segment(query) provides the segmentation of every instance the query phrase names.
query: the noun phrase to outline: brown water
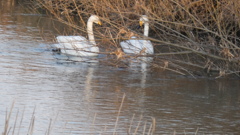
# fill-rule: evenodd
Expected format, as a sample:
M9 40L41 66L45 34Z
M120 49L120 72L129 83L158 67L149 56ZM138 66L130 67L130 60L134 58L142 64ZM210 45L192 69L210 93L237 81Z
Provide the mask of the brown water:
M146 121L146 130L149 130L153 117L156 121L156 125L155 134L193 134L197 133L202 134L240 134L240 85L239 80L233 79L227 79L191 78L164 72L155 72L147 67L144 72L139 68L116 68L99 63L70 62L63 60L60 61L55 58L63 56L54 56L49 49L50 43L42 40L40 32L44 28L43 32L46 37L50 37L55 31L50 20L45 16L38 14L31 14L27 13L20 7L0 2L0 93L0 131L3 131L6 112L10 110L12 103L14 103L10 124L13 132L14 122L17 121L15 130L15 134L27 134L32 116L34 116L34 128L33 133L41 135L46 133L51 122L51 134L112 134L116 128L117 134L127 134L128 129L131 129L130 133L134 133L139 123L138 134L142 133ZM117 117L124 93L126 94L119 117Z

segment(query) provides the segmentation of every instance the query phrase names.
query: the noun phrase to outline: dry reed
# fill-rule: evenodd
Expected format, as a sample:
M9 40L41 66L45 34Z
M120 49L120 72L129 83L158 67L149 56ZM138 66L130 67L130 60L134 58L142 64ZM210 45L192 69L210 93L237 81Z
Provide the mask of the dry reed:
M19 123L18 117L19 119L19 111L17 111L15 119L12 119L11 117L14 111L13 112L14 107L14 103L12 103L12 105L8 113L8 110L6 110L5 122L4 125L5 126L3 130L2 135L6 135L13 134L11 135L17 134L19 135L20 133L20 129L27 128L29 128L27 129L25 134L29 135L33 135L34 133L35 124L34 123L36 122L35 118L35 114L36 106L33 110L30 121L29 126L26 126L22 125L22 121L24 116L24 111L22 114L20 122ZM130 122L129 128L127 129L126 134L143 134L152 135L155 131L156 126L156 122L155 118L152 118L152 122L147 121L144 122L143 118L143 116L140 117L140 119L135 119L139 122L134 122L135 115L134 114ZM118 124L121 123L120 113L121 113L125 98L125 94L124 92L116 118L115 124L112 125L111 129L110 129L113 135L117 135L120 132L124 132L126 131L118 131ZM46 130L45 135L48 135L53 134L53 131L52 131L57 120L58 114L57 114L54 120L50 119L48 127ZM93 122L89 126L89 128L87 132L90 132L91 134L95 134L99 132L100 131L94 130L94 126L98 126L100 125L95 125L96 117L97 119L97 114L95 114L93 118ZM107 132L106 125L105 128L100 134L106 134ZM10 121L14 122L13 126ZM18 127L18 131L16 131L17 129ZM143 122L145 123L143 124L142 124ZM112 130L113 128L113 132Z
M96 29L95 34L98 40L99 46L105 50L104 54L112 54L120 47L119 42L130 38L126 34L130 32L139 37L143 37L142 30L137 28L139 17L144 14L148 15L150 20L150 34L148 39L153 42L155 51L154 55L149 55L149 57L154 57L154 61L151 63L154 68L159 68L164 70L168 70L183 74L200 75L215 75L215 77L222 77L228 75L235 75L239 76L240 68L239 69L240 61L240 38L239 40L240 32L240 1L236 0L213 0L170 0L168 1L162 0L92 0L36 0L38 6L45 9L58 20L68 25L78 32L85 32L86 22L87 18L92 14L100 16L104 23L104 27ZM122 29L126 32L125 36L121 34ZM127 59L124 55L123 59ZM141 55L137 55L139 58Z

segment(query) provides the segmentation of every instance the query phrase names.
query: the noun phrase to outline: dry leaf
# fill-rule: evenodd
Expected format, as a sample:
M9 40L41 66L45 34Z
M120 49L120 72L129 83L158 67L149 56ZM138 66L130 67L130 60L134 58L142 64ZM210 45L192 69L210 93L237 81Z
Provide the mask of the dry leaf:
M118 57L116 58L119 59L123 57L124 54L125 56L125 53L120 49L122 48L116 48L118 49L110 54L114 54Z
M220 55L221 54L226 57L231 59L231 58L235 57L234 56L230 51L228 48L224 48L224 49L220 51Z
M163 69L165 70L167 67L168 69L169 61L164 61L164 65Z

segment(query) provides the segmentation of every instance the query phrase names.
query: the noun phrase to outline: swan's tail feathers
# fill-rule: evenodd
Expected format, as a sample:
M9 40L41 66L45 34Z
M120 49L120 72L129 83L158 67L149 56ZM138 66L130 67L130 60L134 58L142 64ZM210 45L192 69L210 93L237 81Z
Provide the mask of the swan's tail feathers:
M51 47L54 48L62 48L62 45L60 44L52 44Z

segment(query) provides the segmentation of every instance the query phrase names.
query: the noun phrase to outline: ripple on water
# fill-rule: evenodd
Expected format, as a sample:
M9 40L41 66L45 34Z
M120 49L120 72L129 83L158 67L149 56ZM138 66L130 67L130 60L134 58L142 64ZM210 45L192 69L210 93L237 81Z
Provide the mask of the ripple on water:
M85 134L113 133L118 114L117 130L119 134L124 134L130 127L132 119L132 132L140 125L139 130L143 130L144 124L146 121L148 130L153 118L156 120L156 134L171 134L175 132L181 134L187 133L195 134L196 132L206 134L236 134L240 132L239 127L240 111L239 80L216 80L204 78L195 79L164 72L157 72L153 69L149 68L143 71L140 66L136 65L132 68L118 68L107 66L100 62L92 63L65 61L70 59L60 55L53 55L49 48L50 45L42 41L37 27L34 26L40 16L16 14L15 16L5 15L4 21L0 20L0 93L0 121L5 121L6 108L10 108L11 104L15 101L12 115L14 118L19 110L21 117L24 112L23 127L28 127L35 107L35 134L44 134L48 128L50 121L54 121L52 132L54 134ZM53 32L55 27L48 26L47 31ZM123 92L127 95L121 105ZM27 129L23 128L21 132L26 135ZM3 129L4 123L0 123L0 129ZM23 19L15 20L17 16ZM79 58L70 58L76 61ZM58 57L63 60L57 60ZM118 111L122 105L121 111Z

